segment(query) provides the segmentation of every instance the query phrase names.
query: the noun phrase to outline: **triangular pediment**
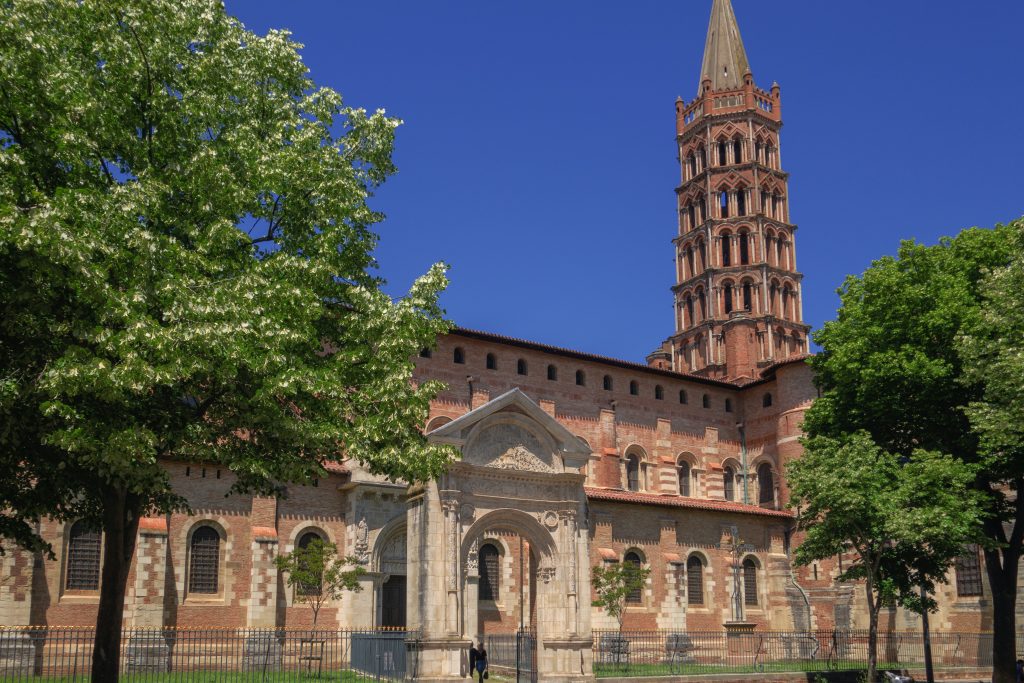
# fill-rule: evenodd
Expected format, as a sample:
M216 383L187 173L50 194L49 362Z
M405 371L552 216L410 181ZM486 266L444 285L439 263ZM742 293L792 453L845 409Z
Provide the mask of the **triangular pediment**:
M461 449L464 462L491 468L539 472L562 472L564 467L579 468L590 455L590 448L516 387L502 395L429 433L427 437L431 442L451 444Z

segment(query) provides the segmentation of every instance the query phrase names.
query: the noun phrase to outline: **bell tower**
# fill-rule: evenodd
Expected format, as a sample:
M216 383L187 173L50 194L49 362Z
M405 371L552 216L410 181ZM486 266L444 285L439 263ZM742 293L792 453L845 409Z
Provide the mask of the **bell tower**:
M721 379L756 378L761 367L807 352L808 327L802 320L801 274L796 270L795 225L790 222L787 173L782 170L780 150L781 101L778 83L768 91L756 87L730 0L713 0L697 96L692 102L676 101L677 150L681 168L681 183L676 189L678 208L678 235L674 238L676 282L672 289L675 303L675 333L647 358L650 365Z

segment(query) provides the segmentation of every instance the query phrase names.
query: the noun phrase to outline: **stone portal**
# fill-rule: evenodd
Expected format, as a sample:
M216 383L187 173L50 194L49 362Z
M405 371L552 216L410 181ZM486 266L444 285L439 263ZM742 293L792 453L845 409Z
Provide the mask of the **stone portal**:
M468 647L478 636L479 553L481 540L494 529L511 530L525 539L534 558L534 591L538 673L541 680L558 683L593 680L588 537L582 468L590 454L590 449L516 388L428 434L430 440L459 447L461 456L438 481L411 489L408 501L408 578L407 625L417 642L416 681L463 681L468 673Z

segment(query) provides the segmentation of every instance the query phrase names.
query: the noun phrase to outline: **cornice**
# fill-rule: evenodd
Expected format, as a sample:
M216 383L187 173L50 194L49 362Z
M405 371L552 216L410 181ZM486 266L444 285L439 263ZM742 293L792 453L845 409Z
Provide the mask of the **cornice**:
M719 114L704 114L688 129L677 135L677 142L682 143L706 128L708 125L737 120L757 119L774 132L778 133L784 125L782 121L777 121L761 114L757 108Z

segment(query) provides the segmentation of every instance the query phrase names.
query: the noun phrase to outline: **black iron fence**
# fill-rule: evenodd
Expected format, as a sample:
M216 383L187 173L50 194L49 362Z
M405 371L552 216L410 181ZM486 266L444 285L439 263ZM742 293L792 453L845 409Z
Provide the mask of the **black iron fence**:
M418 638L403 630L162 629L128 629L123 634L121 648L121 680L142 683L224 683L258 681L281 683L319 678L347 682L411 680L416 674ZM846 630L800 632L756 631L727 633L719 631L596 631L594 635L594 671L598 677L625 676L699 675L717 673L810 672L864 669L867 661L867 632ZM0 681L51 683L88 682L95 632L92 628L0 627ZM992 635L984 633L933 632L930 641L935 669L983 669L991 667ZM528 631L488 636L485 642L491 668L513 680L537 681L537 635ZM923 635L915 632L882 632L878 638L878 663L882 669L919 669L924 667ZM1024 651L1024 634L1018 634L1018 651Z
M838 630L802 632L756 631L743 632L695 631L594 631L594 669L597 676L653 676L722 673L803 672L861 669L866 668L868 637L867 631ZM945 669L956 668L973 669L991 667L992 635L982 633L932 632L931 637L932 660L935 667ZM913 632L883 632L878 635L877 648L879 668L888 669L915 669L924 667L924 644L922 634ZM1018 636L1019 650L1024 644L1024 636Z
M403 681L414 675L416 643L404 630L351 630L205 629L129 629L123 633L121 647L121 680L151 683L200 683L258 681L278 683L320 678L338 681ZM69 683L89 680L94 636L93 628L0 628L0 681Z

